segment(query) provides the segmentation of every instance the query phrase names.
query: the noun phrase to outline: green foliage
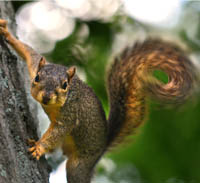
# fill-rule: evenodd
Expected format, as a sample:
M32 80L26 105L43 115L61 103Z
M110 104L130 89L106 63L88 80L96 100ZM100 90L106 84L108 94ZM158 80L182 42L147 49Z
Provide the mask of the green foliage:
M168 77L166 73L161 70L154 70L153 75L155 77L160 81L164 83L165 84L169 83L168 82Z
M134 164L138 169L141 176L143 180L145 180L149 183L157 183L164 182L171 178L178 178L187 182L193 181L198 182L200 181L200 176L198 172L200 168L200 158L198 154L200 153L200 135L199 120L200 99L197 104L189 104L183 108L177 109L159 109L158 106L151 106L149 116L149 120L147 120L143 128L139 130L139 133L135 136L133 138L134 143L129 145L127 148L122 148L116 153L111 154L110 157L114 159L118 163L121 168L127 164Z

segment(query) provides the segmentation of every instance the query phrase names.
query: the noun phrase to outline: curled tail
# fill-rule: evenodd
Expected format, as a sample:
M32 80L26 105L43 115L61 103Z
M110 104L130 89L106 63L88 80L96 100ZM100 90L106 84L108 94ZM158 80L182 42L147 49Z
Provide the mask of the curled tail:
M146 97L150 96L165 104L172 103L176 104L184 101L190 94L194 86L195 80L195 69L192 63L185 55L183 51L171 43L158 40L153 40L149 39L142 43L137 43L131 48L125 50L120 58L115 59L108 76L108 89L110 105L109 124L109 138L108 145L119 143L128 135L133 134L136 128L144 121L146 110ZM156 70L163 70L168 76L168 82L165 84L153 77L153 72Z

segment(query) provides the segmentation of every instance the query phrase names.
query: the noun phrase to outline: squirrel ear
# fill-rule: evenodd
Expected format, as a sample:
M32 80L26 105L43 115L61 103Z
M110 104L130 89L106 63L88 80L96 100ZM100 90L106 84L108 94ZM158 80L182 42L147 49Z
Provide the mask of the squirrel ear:
M68 77L69 83L71 79L72 79L76 72L76 67L72 66L67 70L67 74L69 78Z
M40 70L46 63L46 59L43 57L42 56L39 63L38 70Z

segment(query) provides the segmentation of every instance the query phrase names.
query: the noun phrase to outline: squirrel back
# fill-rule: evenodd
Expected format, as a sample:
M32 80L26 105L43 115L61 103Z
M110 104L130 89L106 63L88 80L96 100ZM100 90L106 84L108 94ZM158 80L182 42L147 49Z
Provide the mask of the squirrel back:
M109 124L109 129L108 146L121 143L127 135L133 134L138 126L144 121L146 110L146 98L150 97L165 104L179 104L186 100L191 93L195 79L195 70L193 65L189 59L187 58L182 50L171 43L160 40L149 39L141 43L137 43L131 48L125 49L121 56L115 60L109 72L108 79L108 90L110 106L110 110L108 122ZM168 76L168 83L164 84L152 75L154 70L163 70Z

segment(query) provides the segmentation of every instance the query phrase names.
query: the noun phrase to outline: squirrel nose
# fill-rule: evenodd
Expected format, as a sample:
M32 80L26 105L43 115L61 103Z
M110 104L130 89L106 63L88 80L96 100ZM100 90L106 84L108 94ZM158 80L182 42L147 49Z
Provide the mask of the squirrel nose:
M50 96L43 96L42 102L44 103L42 104L48 104L48 103L50 100Z

